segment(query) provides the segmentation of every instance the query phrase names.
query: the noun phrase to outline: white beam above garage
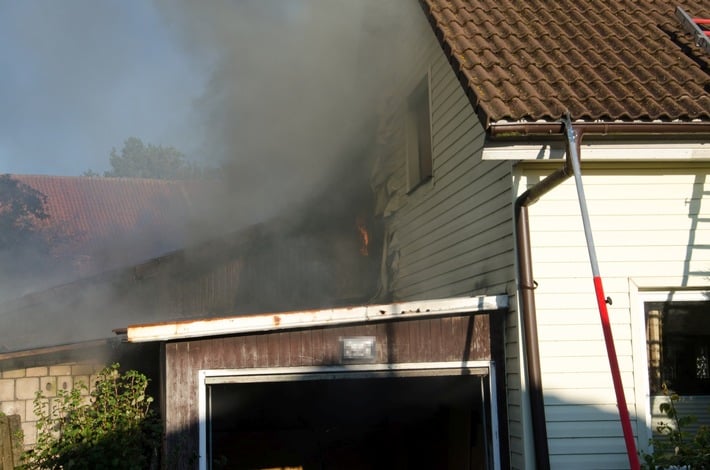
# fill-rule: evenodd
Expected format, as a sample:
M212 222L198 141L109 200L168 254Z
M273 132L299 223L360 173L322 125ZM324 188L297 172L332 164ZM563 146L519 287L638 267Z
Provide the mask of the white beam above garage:
M450 315L460 313L473 313L508 309L508 295L491 295L405 302L377 305L367 305L328 309L297 311L192 320L187 320L130 326L125 330L127 341L136 343L141 342L167 341L190 338L278 330L375 322L408 318L421 318Z

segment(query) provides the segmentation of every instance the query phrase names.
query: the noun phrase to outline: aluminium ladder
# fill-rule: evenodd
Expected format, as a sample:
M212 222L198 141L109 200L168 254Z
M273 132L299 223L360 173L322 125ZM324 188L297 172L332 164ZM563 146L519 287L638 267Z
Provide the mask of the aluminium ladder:
M692 17L685 12L679 5L675 10L675 15L681 23L685 31L693 35L696 45L702 49L708 54L710 54L710 18L704 18Z

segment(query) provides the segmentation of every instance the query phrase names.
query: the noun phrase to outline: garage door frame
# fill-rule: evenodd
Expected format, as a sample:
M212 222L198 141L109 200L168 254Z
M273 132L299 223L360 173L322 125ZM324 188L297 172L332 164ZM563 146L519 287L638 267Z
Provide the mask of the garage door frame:
M493 469L500 470L500 451L495 368L493 361L455 361L445 362L382 364L372 364L269 368L239 369L204 369L198 371L199 459L199 470L208 470L208 428L208 386L217 384L317 380L337 379L345 377L349 379L383 377L429 377L445 375L469 375L488 376L488 381Z

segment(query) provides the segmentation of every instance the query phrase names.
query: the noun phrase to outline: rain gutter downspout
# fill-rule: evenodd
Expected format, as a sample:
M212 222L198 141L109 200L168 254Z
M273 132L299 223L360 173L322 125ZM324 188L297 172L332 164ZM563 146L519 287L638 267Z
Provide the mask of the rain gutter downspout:
M532 271L532 260L530 240L528 206L533 204L548 192L573 175L572 154L569 139L566 139L567 150L564 166L552 173L519 196L515 203L515 213L517 256L525 348L527 359L526 375L528 383L536 466L537 470L548 470L550 467L541 373L536 311L534 294L535 284ZM705 134L710 135L710 122L675 123L658 122L648 123L603 123L590 122L573 124L576 148L574 153L579 159L582 134L587 133L605 135L610 134L629 135L690 134L694 135ZM562 122L554 123L513 123L491 124L488 131L491 138L510 137L522 137L532 135L566 135L566 125Z
M541 470L550 470L549 453L541 373L534 290L535 286L532 269L532 261L529 226L528 206L532 205L541 197L574 174L571 162L571 153L568 147L564 166L549 175L518 197L515 203L515 211L517 254L517 260L519 275L519 288L521 299L523 319L524 343L527 359L527 379L529 390L536 469Z

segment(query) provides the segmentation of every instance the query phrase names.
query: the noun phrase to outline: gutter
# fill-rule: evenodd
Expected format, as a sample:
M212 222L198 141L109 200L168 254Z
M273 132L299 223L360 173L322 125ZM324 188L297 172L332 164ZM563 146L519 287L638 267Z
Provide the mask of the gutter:
M519 283L518 289L521 300L524 344L527 359L526 376L529 387L529 395L535 456L535 468L539 470L550 470L548 441L545 414L534 289L535 285L532 268L532 254L530 240L528 207L536 202L543 196L573 175L573 154L580 161L581 136L585 134L644 135L677 135L682 134L695 135L710 134L710 122L678 123L610 123L582 122L572 123L572 132L576 138L574 152L570 147L570 140L567 136L567 128L564 122L546 123L503 123L489 125L488 134L493 138L552 135L561 135L566 140L566 153L564 165L524 192L515 200L516 245Z
M686 135L710 134L710 122L705 121L691 122L639 122L635 123L623 122L591 122L579 121L573 123L573 127L583 134L612 135L665 135L669 134ZM488 133L492 138L556 135L565 136L565 125L561 122L531 122L527 123L499 123L489 124Z

